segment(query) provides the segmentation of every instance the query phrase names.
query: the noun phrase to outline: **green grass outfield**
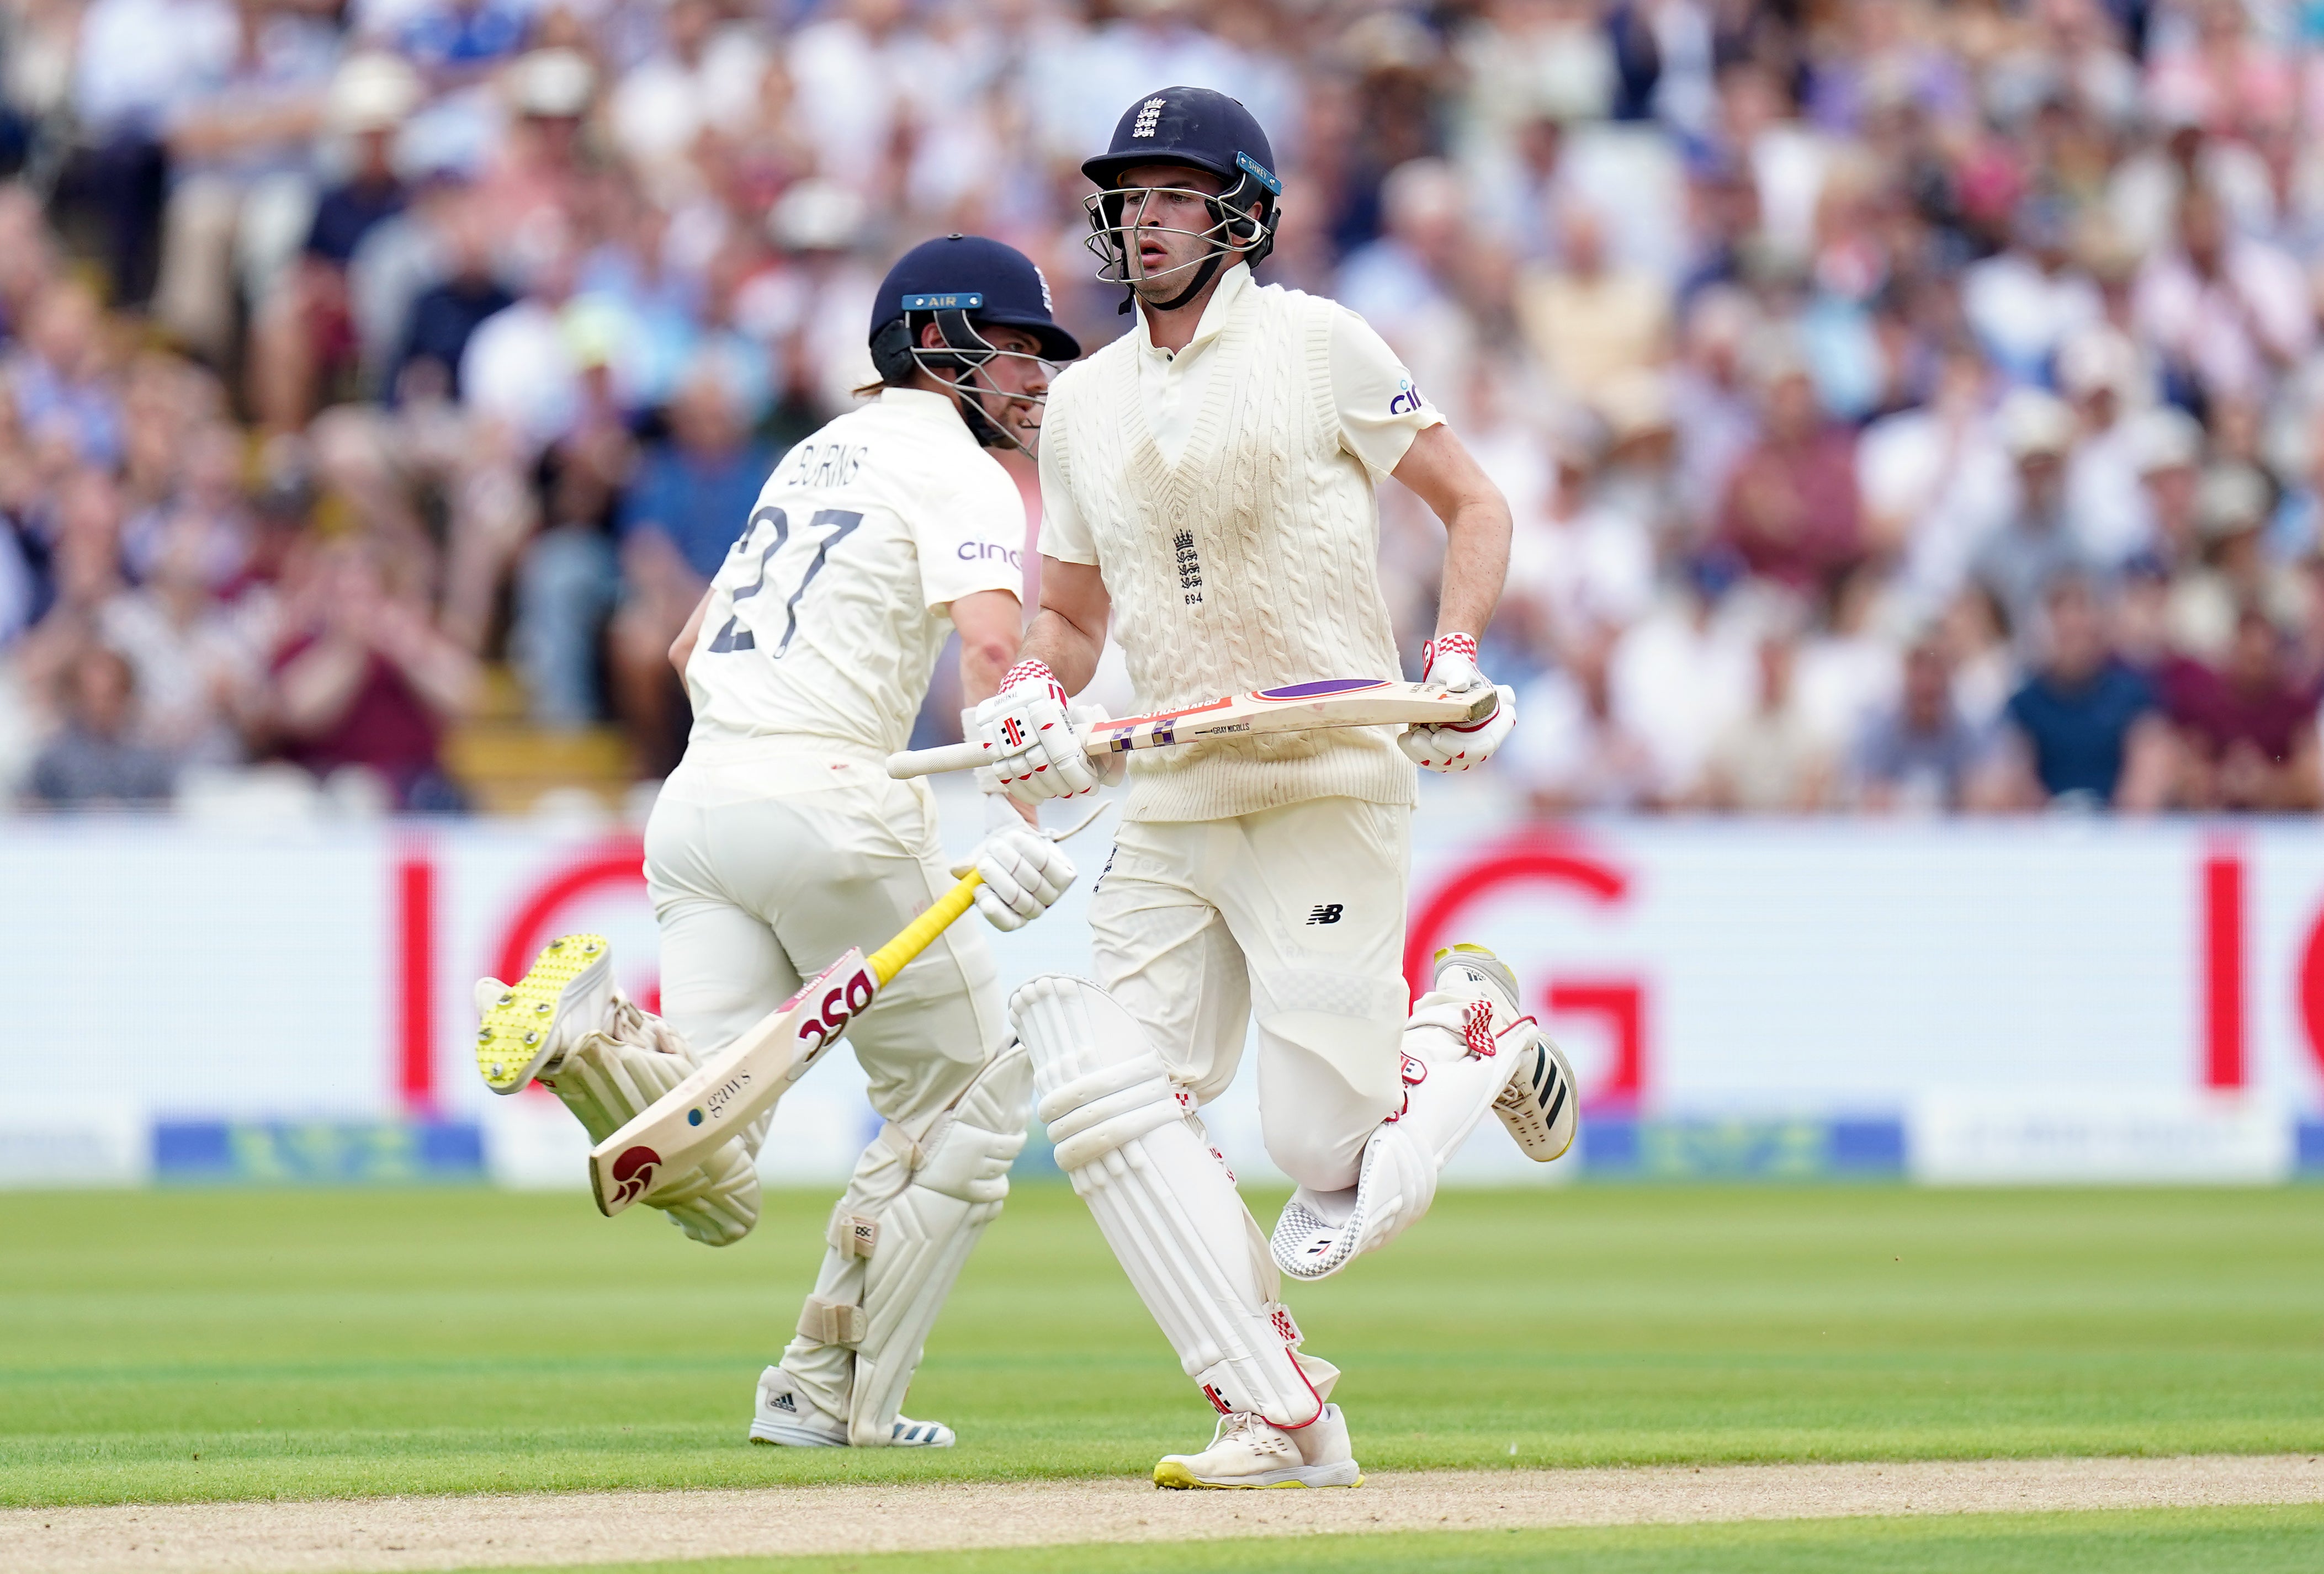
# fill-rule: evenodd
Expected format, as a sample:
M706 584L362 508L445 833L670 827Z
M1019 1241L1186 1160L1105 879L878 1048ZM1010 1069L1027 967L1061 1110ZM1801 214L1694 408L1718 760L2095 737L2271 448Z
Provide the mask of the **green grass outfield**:
M1600 1529L1380 1534L1135 1544L1088 1544L982 1551L782 1559L742 1559L591 1566L590 1574L2310 1574L2324 1562L2324 1507L2291 1507L1848 1520ZM547 1570L500 1570L493 1574L549 1574Z
M827 1195L776 1195L752 1239L715 1253L687 1242L644 1209L606 1222L581 1197L460 1191L17 1194L0 1216L0 1502L13 1505L872 1479L1143 1474L1158 1453L1201 1444L1210 1421L1068 1189L1023 1184L963 1279L911 1397L911 1412L955 1424L963 1445L948 1452L779 1450L742 1446L755 1374L783 1345L819 1250ZM1313 1348L1347 1368L1341 1390L1367 1468L2324 1449L2324 1191L1944 1192L1889 1188L1591 1188L1443 1195L1423 1227L1294 1301Z

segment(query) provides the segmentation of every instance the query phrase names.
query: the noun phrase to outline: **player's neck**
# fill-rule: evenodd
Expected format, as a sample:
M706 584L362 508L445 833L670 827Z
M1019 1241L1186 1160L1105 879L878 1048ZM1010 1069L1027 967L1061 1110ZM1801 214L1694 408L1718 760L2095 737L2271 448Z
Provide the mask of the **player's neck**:
M1231 253L1194 297L1175 308L1165 310L1140 297L1139 305L1153 345L1174 355L1186 347L1196 334L1206 308L1233 267L1241 261L1240 253Z

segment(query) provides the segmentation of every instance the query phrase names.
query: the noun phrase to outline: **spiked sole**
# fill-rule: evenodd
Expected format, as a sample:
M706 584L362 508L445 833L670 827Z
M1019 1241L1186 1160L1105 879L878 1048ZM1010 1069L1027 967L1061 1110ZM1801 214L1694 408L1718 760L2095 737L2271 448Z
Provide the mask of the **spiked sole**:
M1492 1104L1493 1111L1528 1158L1545 1164L1560 1157L1571 1147L1579 1128L1572 1072L1562 1053L1545 1035L1536 1036L1535 1048Z
M1204 1479L1191 1471L1183 1462L1167 1458L1157 1465L1152 1477L1157 1488L1173 1489L1250 1490L1295 1488L1351 1488L1362 1486L1365 1477L1359 1472L1347 1481L1322 1480L1310 1482L1292 1476L1274 1480L1225 1481Z
M595 981L589 976L610 967L610 945L603 935L577 933L550 940L522 980L510 986L484 1014L475 1043L477 1070L493 1092L511 1095L528 1084L551 1054L558 1019L578 986Z

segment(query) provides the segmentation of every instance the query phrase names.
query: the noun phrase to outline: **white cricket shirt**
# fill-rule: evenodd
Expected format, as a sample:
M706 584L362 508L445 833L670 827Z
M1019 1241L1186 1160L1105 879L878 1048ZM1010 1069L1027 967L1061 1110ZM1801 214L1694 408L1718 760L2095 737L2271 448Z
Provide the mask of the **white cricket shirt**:
M709 603L686 674L695 714L693 741L800 735L881 756L904 747L949 631L948 604L962 595L993 590L1021 595L1026 517L1022 497L1007 471L973 439L949 396L891 387L798 445L776 465L740 536L713 580Z
M1426 400L1389 346L1357 313L1334 303L1329 349L1331 392L1338 415L1342 447L1362 462L1375 479L1393 472L1422 429L1443 423L1443 417ZM1183 456L1209 389L1222 329L1258 287L1248 266L1239 262L1225 272L1204 308L1189 345L1175 353L1155 346L1143 308L1127 337L1135 352L1140 407L1150 436L1165 462L1175 466ZM1044 556L1086 565L1097 562L1090 535L1067 489L1053 485L1045 467L1040 550Z

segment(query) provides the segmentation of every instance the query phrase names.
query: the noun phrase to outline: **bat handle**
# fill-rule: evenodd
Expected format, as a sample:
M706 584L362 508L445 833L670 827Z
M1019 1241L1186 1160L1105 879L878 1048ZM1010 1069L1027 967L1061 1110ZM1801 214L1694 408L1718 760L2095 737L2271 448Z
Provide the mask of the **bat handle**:
M870 957L867 962L882 989L952 923L973 906L974 890L982 883L981 876L973 870L932 906Z
M908 750L891 754L887 759L887 771L891 778L900 780L973 768L985 763L987 750L981 742L964 741L960 743L918 750Z

